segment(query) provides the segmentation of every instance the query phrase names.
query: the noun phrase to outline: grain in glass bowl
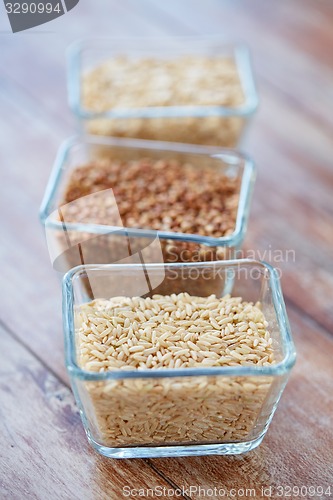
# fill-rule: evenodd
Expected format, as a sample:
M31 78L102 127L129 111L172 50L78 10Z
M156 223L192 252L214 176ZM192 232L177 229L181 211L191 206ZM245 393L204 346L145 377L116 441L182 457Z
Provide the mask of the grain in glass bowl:
M82 85L82 105L88 112L102 114L110 110L161 107L174 105L186 106L238 108L243 104L245 99L237 67L233 58L216 58L185 56L166 61L149 58L134 60L121 56L106 61L83 76ZM224 117L208 116L199 118L195 117L143 118L113 119L97 118L90 121L88 127L89 133L94 134L188 143L234 147L237 143L243 127L243 120L238 117Z
M295 355L276 272L266 264L241 260L216 263L146 265L144 274L140 265L79 266L64 278L64 321L66 336L66 362L89 440L100 453L113 457L166 456L213 453L242 453L258 445L264 436L295 359ZM206 280L219 278L221 294L203 296L200 275ZM148 276L150 283L162 280L170 295L161 295L142 288L144 276ZM175 282L182 283L183 292L172 293ZM188 289L197 291L194 296ZM140 289L141 295L134 294Z
M118 158L112 159L106 158L92 161L83 165L79 165L71 172L62 201L61 214L64 220L69 223L97 224L115 226L119 223L119 216L124 227L193 234L218 238L232 234L235 228L238 208L241 178L231 177L211 168L198 168L190 163L182 163L176 158L157 160L147 157L128 161ZM183 246L178 247L167 239L163 249L165 262L182 260ZM115 200L104 191L112 189ZM210 259L214 261L217 256L212 250ZM201 260L205 257L205 253L197 256ZM190 243L187 257L190 258ZM117 210L115 210L114 201L116 202Z
M168 296L155 295L151 298L129 297L116 297L109 300L98 299L79 307L76 317L77 325L76 335L79 366L85 370L102 373L110 370L177 369L232 366L268 366L274 363L274 355L271 338L260 305L245 302L239 297L226 296L217 300L215 295L207 297L190 296L187 292ZM89 386L90 401L93 406L100 437L109 446L180 443L217 441L221 442L236 441L246 438L251 432L270 387L269 380L236 379L219 381L212 377L206 381L186 378L182 381L140 380L134 385L131 381L113 381L106 385L102 383ZM223 408L223 415L216 409Z
M219 37L183 37L166 39L92 39L74 44L69 50L68 83L70 105L80 124L88 133L112 136L219 146L233 148L238 146L257 107L258 101L248 50L245 46L225 44Z
M253 162L245 156L237 152L215 148L135 140L95 137L82 137L68 141L61 147L47 187L41 210L41 219L45 228L52 263L55 269L62 272L81 264L118 262L125 259L135 262L142 259L146 262L192 262L235 258L245 235L255 174ZM201 284L210 287L206 294L219 293L218 288L213 288L213 282ZM166 293L161 288L157 293Z

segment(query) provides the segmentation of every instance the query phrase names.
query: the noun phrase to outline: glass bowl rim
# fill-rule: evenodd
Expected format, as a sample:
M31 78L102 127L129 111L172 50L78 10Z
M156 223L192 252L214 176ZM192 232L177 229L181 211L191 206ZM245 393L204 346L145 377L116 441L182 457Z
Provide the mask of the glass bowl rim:
M174 151L178 153L206 155L214 159L229 160L234 159L234 161L243 162L243 168L235 228L232 234L217 238L209 236L169 231L158 231L150 229L134 228L122 228L98 224L66 223L66 228L75 231L84 231L95 234L105 234L117 230L121 235L121 231L129 236L134 236L154 238L158 235L162 239L179 240L214 246L238 247L242 242L246 231L252 194L256 175L256 168L252 159L245 153L230 149L214 146L207 146L137 139L97 136L83 134L69 137L60 146L47 185L40 208L39 214L41 223L49 228L57 230L63 229L62 221L49 220L49 216L52 212L51 206L61 181L64 170L64 165L70 153L71 149L78 145L96 145L143 149L151 150Z
M192 35L148 37L141 36L123 37L89 37L77 40L67 47L67 81L69 105L75 115L81 119L106 118L151 118L202 117L213 116L228 117L233 116L248 117L254 114L258 107L259 101L256 83L254 77L249 49L246 44L239 42L230 42L217 34L197 36ZM103 112L92 112L85 109L81 104L81 83L80 79L81 71L80 61L83 51L91 48L94 44L101 45L100 49L105 46L123 42L132 43L136 50L140 47L140 43L151 43L154 48L154 40L167 44L176 42L178 50L188 43L199 43L208 46L213 43L218 44L225 49L232 50L239 71L245 99L243 104L236 107L218 106L214 105L208 106L195 106L183 105L151 107L129 108L116 109ZM170 46L170 50L177 48Z
M283 359L274 365L266 366L238 366L172 369L168 368L155 370L151 369L133 370L114 370L106 372L93 372L83 369L76 363L75 352L74 305L73 296L73 281L79 274L88 270L109 271L113 269L131 269L135 270L141 268L141 264L93 264L76 266L66 273L63 278L62 287L63 302L62 306L63 318L63 326L65 337L65 350L66 366L70 375L80 379L92 381L113 380L132 378L153 378L199 376L274 376L284 375L289 372L295 363L296 359L296 353L277 270L267 262L253 259L236 259L232 260L189 263L144 264L147 269L161 269L161 267L175 269L190 267L201 268L210 267L217 265L225 268L244 265L260 266L268 275L271 288L272 300L277 321L281 336L284 353Z

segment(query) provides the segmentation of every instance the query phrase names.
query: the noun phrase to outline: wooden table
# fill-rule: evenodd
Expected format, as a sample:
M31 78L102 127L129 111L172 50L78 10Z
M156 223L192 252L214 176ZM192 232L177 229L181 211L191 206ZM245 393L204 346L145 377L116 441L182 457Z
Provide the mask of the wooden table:
M267 497L278 498L279 486L286 488L284 498L293 486L323 486L313 498L333 497L333 142L333 5L329 0L281 0L275 3L264 0L167 0L111 0L83 1L69 14L34 31L14 35L7 33L8 23L1 10L1 120L0 127L1 185L1 264L2 292L0 307L1 360L0 365L0 424L1 436L0 459L0 499L116 499L125 498L125 486L132 489L166 487L165 496L174 494L178 488L186 488L179 498L208 498L209 488L225 489L225 497L250 496L249 488L254 488L259 499L263 488ZM169 35L221 33L230 39L246 41L252 49L261 99L260 109L247 140L246 149L256 160L259 171L245 248L258 250L257 256L269 259L281 268L284 293L298 352L298 361L267 435L260 447L245 456L115 461L103 458L92 450L86 440L64 366L59 283L51 268L42 232L38 222L38 208L59 142L74 132L74 123L66 103L64 48L75 38L97 34L109 35ZM290 252L288 261L276 263L276 249ZM303 498L311 498L311 492L303 490ZM196 492L190 486L204 489Z

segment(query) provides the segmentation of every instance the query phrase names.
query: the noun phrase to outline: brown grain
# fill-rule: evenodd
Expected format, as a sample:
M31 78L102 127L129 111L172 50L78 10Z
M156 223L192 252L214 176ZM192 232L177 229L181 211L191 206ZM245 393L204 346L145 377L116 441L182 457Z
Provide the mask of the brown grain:
M65 204L76 200L74 204L62 207L63 216L66 222L79 222L111 225L120 223L111 198L103 195L85 198L89 194L108 189L112 189L124 227L130 227L196 234L217 237L228 235L234 231L237 214L239 194L239 179L226 176L216 168L195 168L190 164L182 164L176 160L154 160L146 158L135 161L124 161L113 159L99 159L74 169L69 179L64 197Z

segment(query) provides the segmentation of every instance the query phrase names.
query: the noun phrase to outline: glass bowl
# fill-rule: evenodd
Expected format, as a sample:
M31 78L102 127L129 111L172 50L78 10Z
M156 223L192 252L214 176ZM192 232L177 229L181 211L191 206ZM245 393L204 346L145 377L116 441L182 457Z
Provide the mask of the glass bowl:
M84 131L90 134L96 134L175 142L203 144L234 148L239 146L249 123L258 106L258 98L249 53L247 46L226 44L220 37L214 36L205 37L153 38L104 38L89 39L75 43L68 49L68 84L69 104L80 125L80 132ZM82 79L87 72L104 62L119 56L124 57L131 61L152 59L162 62L173 61L186 56L191 58L181 66L187 68L188 75L177 77L177 88L190 93L189 103L183 104L174 97L165 105L159 105L160 85L152 86L149 94L148 105L143 106L138 103L127 108L115 106L111 109L104 106L102 111L94 104L89 110L83 103ZM212 105L196 104L197 97L203 88L214 95L214 88L204 87L204 83L198 84L198 89L192 88L195 84L191 84L194 63L192 57L209 57L211 61L217 58L231 61L234 65L242 94L244 99L236 104ZM132 100L137 102L141 95L135 87L132 91L126 83L130 78L126 78L120 90L127 96L134 92L139 95ZM224 85L216 83L216 92L222 92L222 96L233 91L228 79ZM139 64L131 81L146 71ZM115 70L115 78L120 78L119 71ZM92 82L96 86L96 76Z
M45 229L49 252L54 269L62 273L66 272L73 267L83 264L109 264L117 262L136 262L157 263L181 261L200 261L236 258L245 235L249 213L250 202L255 178L255 168L253 162L246 156L237 152L220 148L128 139L89 136L73 138L67 141L60 147L55 164L46 189L40 212L40 217ZM71 173L77 166L99 158L120 158L124 160L137 159L147 157L160 160L171 158L176 159L182 164L190 163L195 169L210 169L215 177L221 174L236 180L239 198L236 221L233 232L227 236L215 237L196 234L190 234L170 231L123 227L120 217L116 218L117 225L113 226L83 222L69 222L64 220L62 207L64 193ZM106 190L95 194L104 193L110 190Z
M70 271L63 279L63 315L67 369L88 439L95 449L102 454L114 458L129 458L219 454L239 454L251 450L260 444L267 430L295 360L295 351L277 272L267 263L249 260L234 260L221 262L158 264L124 264L80 266ZM75 329L78 319L78 307L96 298L110 298L118 296L135 297L149 297L160 292L161 285L165 295L174 293L174 282L182 283L182 291L201 296L206 295L200 283L200 276L207 280L219 280L219 289L215 296L220 297L230 294L255 303L259 301L267 323L275 356L275 364L263 365L249 364L230 366L185 368L141 369L94 371L83 369L79 364L77 350L77 334Z

